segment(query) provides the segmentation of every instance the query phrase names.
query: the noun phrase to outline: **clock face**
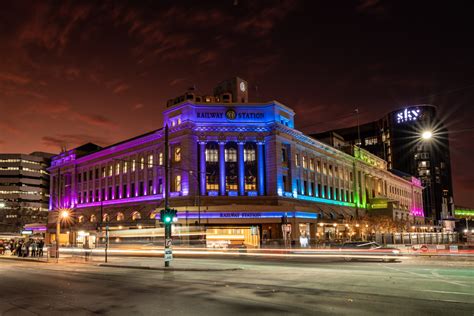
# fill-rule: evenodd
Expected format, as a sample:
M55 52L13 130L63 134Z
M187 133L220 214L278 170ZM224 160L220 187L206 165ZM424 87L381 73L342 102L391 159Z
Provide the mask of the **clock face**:
M240 90L243 92L245 92L246 88L246 86L244 82L241 82L240 85Z

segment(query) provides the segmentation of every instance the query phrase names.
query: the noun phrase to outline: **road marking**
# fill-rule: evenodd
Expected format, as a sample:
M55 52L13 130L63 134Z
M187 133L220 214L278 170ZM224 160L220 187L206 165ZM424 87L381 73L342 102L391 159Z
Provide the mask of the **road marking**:
M457 292L447 291L430 290L423 290L421 291L428 292L438 293L445 294L452 294L463 295L474 296L474 294L472 293Z
M449 284L461 286L465 287L469 287L469 285L463 284L458 282L447 280L437 276L432 273L431 272L431 276L429 275L421 274L410 271L405 271L398 269L390 267L383 265L383 267L403 273L407 274L411 274L416 276L430 279L435 280L442 282L448 283Z

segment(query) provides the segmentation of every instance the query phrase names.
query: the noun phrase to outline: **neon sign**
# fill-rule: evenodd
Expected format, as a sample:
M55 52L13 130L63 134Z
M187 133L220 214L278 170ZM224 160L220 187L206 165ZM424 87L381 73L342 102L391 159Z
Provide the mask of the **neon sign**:
M420 116L421 112L420 109L405 109L402 111L397 113L396 115L396 119L397 123L403 123L412 121L416 121Z

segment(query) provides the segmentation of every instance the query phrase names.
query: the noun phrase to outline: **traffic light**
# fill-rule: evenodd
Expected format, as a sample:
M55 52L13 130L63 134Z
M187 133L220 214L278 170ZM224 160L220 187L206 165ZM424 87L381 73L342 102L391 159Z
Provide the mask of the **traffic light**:
M168 209L162 209L160 212L160 220L165 224L171 224L176 216L177 216L177 211L178 210L166 208Z

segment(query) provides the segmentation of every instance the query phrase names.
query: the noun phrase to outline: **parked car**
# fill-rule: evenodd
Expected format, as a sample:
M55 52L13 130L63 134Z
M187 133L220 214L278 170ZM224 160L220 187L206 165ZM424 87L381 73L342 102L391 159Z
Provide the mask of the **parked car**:
M366 255L371 255L379 257L384 261L396 261L398 256L400 256L400 251L398 248L390 247L385 247L375 242L363 241L357 241L353 242L349 242L343 243L339 250L348 254L343 258L347 261L351 261L359 256L365 256L361 258L367 259Z

